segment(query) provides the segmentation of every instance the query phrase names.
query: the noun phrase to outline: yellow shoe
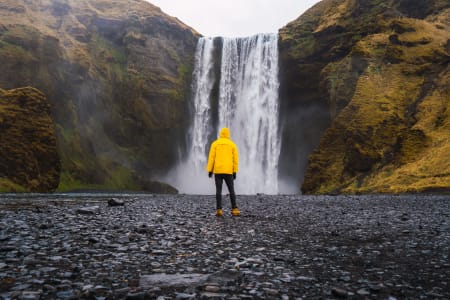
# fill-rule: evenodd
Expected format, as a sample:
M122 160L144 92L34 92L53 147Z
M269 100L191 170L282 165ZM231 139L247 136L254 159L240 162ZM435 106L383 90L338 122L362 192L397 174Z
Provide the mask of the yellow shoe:
M240 214L240 210L239 212L238 208L233 208L231 214L234 216L239 216Z
M217 209L216 211L216 215L217 217L221 217L223 214L223 210L221 209Z

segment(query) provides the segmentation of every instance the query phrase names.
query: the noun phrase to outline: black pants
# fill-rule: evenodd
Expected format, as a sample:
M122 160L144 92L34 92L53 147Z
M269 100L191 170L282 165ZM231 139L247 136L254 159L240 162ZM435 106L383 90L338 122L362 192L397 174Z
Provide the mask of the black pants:
M216 205L217 209L221 209L222 207L222 190L223 180L225 180L226 185L227 185L230 196L231 204L232 208L237 208L236 203L236 197L234 189L233 175L229 174L215 174L216 196Z

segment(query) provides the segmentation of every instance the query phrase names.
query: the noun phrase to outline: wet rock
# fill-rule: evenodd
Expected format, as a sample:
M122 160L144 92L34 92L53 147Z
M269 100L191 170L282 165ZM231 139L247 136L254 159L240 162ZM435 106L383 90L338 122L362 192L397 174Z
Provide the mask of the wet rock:
M39 299L164 299L187 297L210 299L273 299L364 298L371 297L388 299L390 295L402 295L402 298L415 299L422 296L445 299L450 297L446 284L448 257L450 203L446 199L436 196L429 198L402 196L351 197L263 196L261 201L255 201L254 196L239 196L241 210L253 210L252 216L235 219L216 219L210 210L215 196L158 196L135 198L127 203L126 209L99 209L94 217L76 213L78 209L95 206L106 201L89 198L79 202L56 202L46 199L40 211L24 209L17 210L8 208L12 200L3 201L0 194L0 223L2 234L10 237L0 244L0 282L2 288L0 298L18 299L26 292L39 293ZM333 227L340 231L338 236L329 235ZM410 220L403 222L400 218L405 212ZM345 217L335 219L333 215L342 216L342 210L346 211ZM53 224L42 229L42 224ZM415 275L421 273L420 282Z
M196 294L180 293L176 293L176 299L194 299L196 295Z
M361 296L365 296L370 295L370 292L366 289L362 288L364 289L359 289L356 293Z
M41 292L30 292L26 291L22 293L22 295L18 298L21 300L39 300L41 296Z
M239 271L231 269L225 269L210 275L207 279L208 279L209 282L213 282L222 285L228 285L234 283L236 283L240 278L242 274Z
M206 285L204 289L206 292L210 292L215 293L220 291L220 287L219 286L211 285L207 285L207 287Z
M208 274L170 274L160 273L162 274L144 275L140 277L139 286L144 289L156 286L162 287L183 286L199 285L204 282L208 279Z
M208 292L205 292L201 293L201 299L224 299L226 296L226 294L220 293Z
M125 204L125 202L123 200L115 198L113 198L108 200L108 206L113 206L111 207L118 206L124 206Z
M128 300L145 300L146 298L146 293L144 292L138 292L136 293L131 293L127 294L125 299Z
M332 288L332 293L334 296L343 298L347 297L348 293L347 290L340 288Z
M86 207L78 208L76 212L79 214L89 215L93 215L98 213L99 211L99 206L89 206L91 207Z
M0 242L4 242L10 239L10 236L6 235L1 235L0 233Z

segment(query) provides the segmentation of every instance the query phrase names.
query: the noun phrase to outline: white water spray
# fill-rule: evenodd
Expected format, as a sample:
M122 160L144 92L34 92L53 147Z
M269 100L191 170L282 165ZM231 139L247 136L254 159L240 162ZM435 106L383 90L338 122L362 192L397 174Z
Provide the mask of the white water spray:
M239 150L239 171L235 183L236 193L241 194L252 194L259 193L278 194L278 162L280 150L280 142L278 126L278 51L276 34L260 34L247 38L223 38L218 113L218 124L214 129L212 124L211 93L216 79L214 75L213 38L201 38L198 42L193 80L193 88L195 111L191 129L189 132L191 144L188 149L186 159L176 168L174 185L183 193L206 194L215 194L214 181L207 177L206 168L207 156L210 144L208 138L212 132L216 137L222 127L230 127L231 137L237 145Z

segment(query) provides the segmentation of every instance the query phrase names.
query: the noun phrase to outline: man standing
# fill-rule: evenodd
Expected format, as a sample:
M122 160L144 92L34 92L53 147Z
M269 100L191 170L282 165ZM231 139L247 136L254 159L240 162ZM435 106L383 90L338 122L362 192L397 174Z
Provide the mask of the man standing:
M220 137L212 143L210 148L207 166L207 171L210 178L214 172L216 191L216 216L223 216L222 203L222 185L224 180L229 190L233 217L234 216L239 216L240 212L237 207L236 202L236 197L234 189L234 181L236 178L236 174L238 171L238 150L236 145L230 138L230 132L228 128L225 127L220 130Z

